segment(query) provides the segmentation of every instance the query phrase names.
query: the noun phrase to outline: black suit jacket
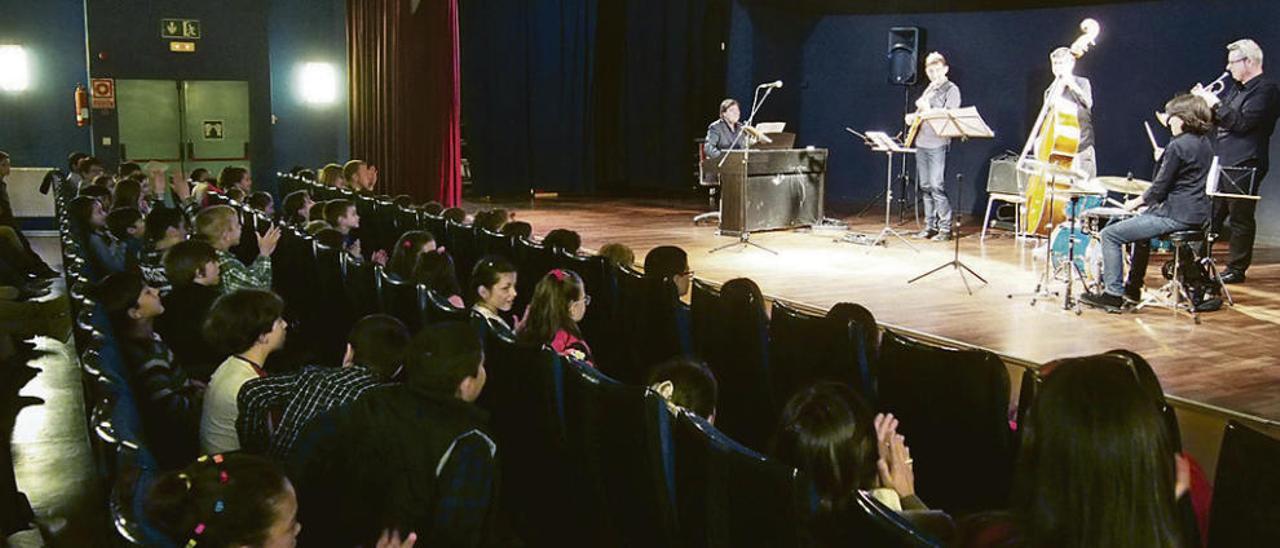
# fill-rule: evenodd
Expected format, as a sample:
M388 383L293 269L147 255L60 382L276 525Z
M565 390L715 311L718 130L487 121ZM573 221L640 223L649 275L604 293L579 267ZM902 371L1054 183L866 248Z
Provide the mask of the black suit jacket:
M741 122L732 128L722 119L718 119L709 125L704 146L704 151L707 157L713 159L719 158L724 150L748 148L747 136L741 135L743 126Z
M1269 167L1268 151L1270 139L1280 114L1280 86L1263 76L1258 76L1243 85L1229 86L1215 109L1217 121L1216 143L1215 147L1221 166L1249 166L1258 168L1256 181L1261 181Z
M1151 186L1143 195L1144 203L1150 206L1148 213L1163 216L1191 225L1201 225L1207 221L1210 213L1210 202L1206 192L1206 180L1213 157L1213 151L1210 141L1206 136L1184 133L1173 138L1166 147Z

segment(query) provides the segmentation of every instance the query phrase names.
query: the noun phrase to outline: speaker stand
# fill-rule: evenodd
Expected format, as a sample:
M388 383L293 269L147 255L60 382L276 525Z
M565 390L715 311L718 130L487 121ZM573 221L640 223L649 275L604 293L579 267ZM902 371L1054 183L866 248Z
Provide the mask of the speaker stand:
M953 244L953 260L938 266L933 269L910 280L906 283L911 284L949 267L954 268L959 274L969 295L974 294L964 273L967 272L985 285L988 281L960 260L959 253L960 214L958 208L953 208L950 233ZM957 183L958 193L962 196L963 175L957 174Z

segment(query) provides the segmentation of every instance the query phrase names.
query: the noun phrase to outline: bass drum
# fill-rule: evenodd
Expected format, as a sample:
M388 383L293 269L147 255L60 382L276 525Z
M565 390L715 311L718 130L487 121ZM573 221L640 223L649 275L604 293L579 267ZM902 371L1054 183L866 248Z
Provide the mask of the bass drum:
M1101 241L1085 233L1080 227L1074 231L1074 256L1077 272L1083 279L1087 290L1102 290L1102 250ZM1055 278L1065 280L1067 275L1065 271L1071 245L1070 241L1072 233L1067 226L1059 226L1054 229L1049 241L1051 266L1055 274Z

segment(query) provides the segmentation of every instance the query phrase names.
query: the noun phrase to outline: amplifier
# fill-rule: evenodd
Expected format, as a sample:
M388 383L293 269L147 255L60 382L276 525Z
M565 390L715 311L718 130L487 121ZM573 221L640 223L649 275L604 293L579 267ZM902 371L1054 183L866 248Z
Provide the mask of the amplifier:
M1016 168L1017 156L1005 154L991 159L987 184L987 193L995 193L1021 195L1020 189L1025 187L1027 175L1023 173L1019 173Z

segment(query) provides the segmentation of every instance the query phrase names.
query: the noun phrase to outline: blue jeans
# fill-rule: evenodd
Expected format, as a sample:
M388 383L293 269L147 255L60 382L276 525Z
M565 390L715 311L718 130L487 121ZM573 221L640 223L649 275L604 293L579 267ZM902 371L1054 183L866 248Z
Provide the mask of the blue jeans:
M1123 244L1134 243L1134 248L1129 279L1132 286L1140 288L1146 269L1149 255L1151 239L1175 231L1192 229L1196 227L1167 217L1150 214L1142 214L1134 217L1110 224L1100 232L1103 254L1103 271L1102 275L1106 293L1115 296L1122 296L1125 291L1122 248Z
M947 146L933 148L917 148L916 155L917 172L922 201L924 206L925 225L927 230L936 230L945 233L950 231L951 223L951 209L944 186L945 180L945 166Z

